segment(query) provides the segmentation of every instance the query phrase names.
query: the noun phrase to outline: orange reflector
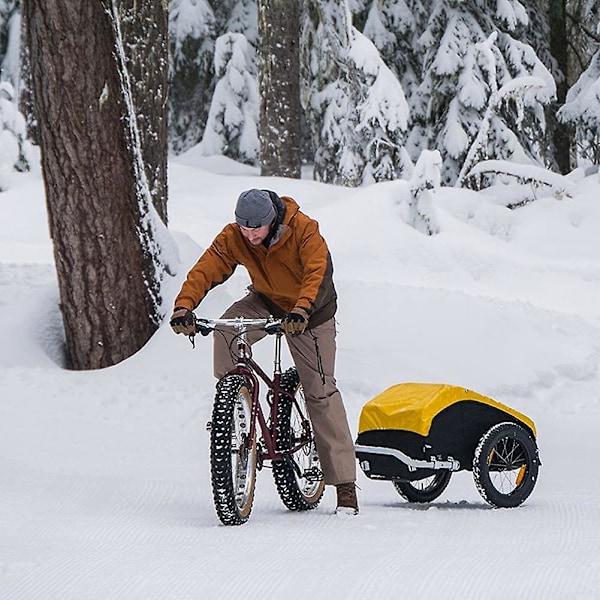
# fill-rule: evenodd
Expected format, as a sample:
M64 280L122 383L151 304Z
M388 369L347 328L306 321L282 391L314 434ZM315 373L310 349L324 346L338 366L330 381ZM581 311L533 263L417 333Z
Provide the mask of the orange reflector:
M526 465L522 465L519 470L516 480L516 484L518 487L522 483L525 476L526 470Z

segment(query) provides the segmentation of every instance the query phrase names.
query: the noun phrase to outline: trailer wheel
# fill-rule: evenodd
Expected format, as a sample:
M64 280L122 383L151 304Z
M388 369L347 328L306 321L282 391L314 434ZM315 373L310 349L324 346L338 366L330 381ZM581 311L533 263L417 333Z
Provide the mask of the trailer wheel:
M509 508L519 506L529 497L536 483L540 464L538 448L534 439L523 427L512 422L504 422L493 426L482 436L475 451L473 463L473 475L477 489L487 503L500 508Z
M440 496L447 487L452 476L452 472L447 470L441 470L433 475L420 480L410 481L393 481L394 486L399 495L409 502L422 503L431 502Z

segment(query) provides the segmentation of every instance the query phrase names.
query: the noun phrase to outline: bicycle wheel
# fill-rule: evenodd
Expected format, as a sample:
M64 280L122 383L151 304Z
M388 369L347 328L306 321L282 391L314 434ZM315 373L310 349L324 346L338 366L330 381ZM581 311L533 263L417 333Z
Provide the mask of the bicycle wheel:
M247 521L251 512L254 496L256 478L257 456L256 438L249 440L252 401L243 377L236 375L229 375L218 381L212 414L211 429L211 450L210 455L212 488L215 510L222 523L226 525L239 525Z
M291 367L282 376L281 385L284 390L293 396L293 402L287 394L282 394L278 401L277 418L277 449L284 454L284 460L273 461L273 476L278 493L284 505L291 510L298 511L314 509L319 503L324 493L324 482L311 424L306 408L304 396L296 369Z
M430 476L419 480L411 481L393 481L394 486L399 495L409 502L422 503L431 502L440 496L447 487L452 476L452 472L447 470L441 470Z
M516 507L523 503L530 495L535 485L539 469L539 455L536 443L530 434L521 426L511 422L504 422L491 427L481 438L475 451L473 463L473 476L478 490L484 499L491 505L502 508Z

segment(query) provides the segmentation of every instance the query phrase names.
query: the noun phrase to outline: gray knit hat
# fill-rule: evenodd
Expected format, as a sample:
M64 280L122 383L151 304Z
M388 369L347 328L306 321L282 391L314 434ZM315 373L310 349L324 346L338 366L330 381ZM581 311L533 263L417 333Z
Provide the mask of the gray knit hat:
M241 193L238 199L235 211L236 223L242 227L257 228L269 224L275 219L275 210L268 191L256 189L251 189Z

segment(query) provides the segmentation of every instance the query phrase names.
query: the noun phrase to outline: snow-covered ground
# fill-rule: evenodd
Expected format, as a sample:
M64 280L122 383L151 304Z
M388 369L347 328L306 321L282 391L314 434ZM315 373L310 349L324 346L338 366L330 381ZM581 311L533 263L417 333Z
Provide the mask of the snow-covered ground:
M370 481L359 471L361 513L356 517L334 516L334 490L328 489L318 510L292 514L279 502L269 470L260 471L252 517L244 527L222 527L214 513L210 491L207 431L213 388L210 341L199 339L195 350L165 323L142 351L123 363L103 371L73 372L60 369L60 321L52 254L45 213L43 184L39 173L15 175L11 190L0 195L0 599L7 600L168 600L224 598L439 599L600 599L600 481L597 460L600 450L600 181L571 174L572 199L546 198L511 212L489 195L444 187L434 195L434 211L441 233L428 238L404 223L403 181L354 189L336 188L309 180L259 179L255 170L220 159L200 159L192 152L170 162L170 228L180 249L181 271L165 288L167 313L189 267L231 216L238 193L250 187L268 187L297 199L304 211L318 219L333 253L340 299L338 377L354 434L362 404L392 384L410 380L461 384L513 406L536 421L542 464L538 483L527 503L516 509L492 509L480 498L469 472L457 473L440 499L422 507L404 502L388 482ZM197 313L214 317L243 292L247 281L242 269L226 284L212 291ZM270 341L258 345L255 355L270 362Z

